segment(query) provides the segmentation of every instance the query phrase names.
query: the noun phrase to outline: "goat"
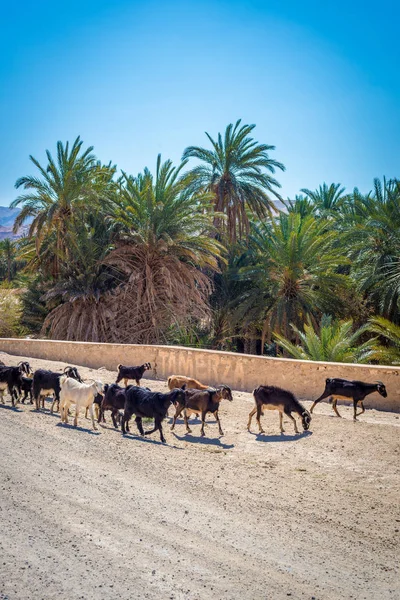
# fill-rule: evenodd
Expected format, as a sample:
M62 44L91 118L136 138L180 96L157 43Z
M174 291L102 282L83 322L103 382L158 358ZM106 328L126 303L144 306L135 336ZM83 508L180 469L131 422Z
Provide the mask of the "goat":
M311 418L310 414L306 408L301 404L291 392L274 386L260 386L253 391L256 406L249 414L247 429L250 431L251 421L254 414L257 413L256 419L258 424L260 433L265 433L261 425L260 418L263 414L263 408L270 410L279 410L280 428L281 433L284 433L283 424L283 412L293 421L295 433L299 433L296 421L291 412L297 413L302 419L302 425L304 430L308 430L310 426Z
M0 394L1 402L4 403L4 397L3 399L4 392L7 388L11 398L12 404L14 407L17 400L18 402L18 393L22 385L22 375L20 366L16 366L8 367L2 366L0 369Z
M24 404L29 394L30 400L30 404L33 404L32 388L33 380L32 378L22 376L22 382L21 386L19 390L20 396L24 391L24 395L21 401Z
M20 368L21 374L25 373L24 374L29 377L33 372L30 366L29 362L25 361L20 361L17 366Z
M310 411L312 414L315 405L325 398L329 397L329 402L333 402L332 407L337 416L341 417L336 407L338 399L342 399L353 400L353 420L357 422L357 417L365 412L363 401L366 396L374 392L378 392L383 397L387 398L387 392L384 384L380 381L372 384L354 380L348 380L337 378L327 378L325 385L325 389L321 396L314 401ZM361 407L361 411L357 414L357 406L359 403Z
M99 414L101 403L103 399L104 395L99 393L96 396L93 403L95 411L95 417L99 422ZM89 418L88 417L89 408L87 407L86 406L85 413L85 419ZM104 386L104 391L105 389L108 386ZM104 416L103 419L105 421Z
M201 427L201 437L205 436L204 428L205 424L205 417L208 412L212 412L214 415L218 424L220 436L224 435L221 426L218 413L221 400L224 399L233 400L231 389L225 385L220 385L216 389L200 390L190 389L185 391L185 396L182 402L178 403L171 428L172 431L175 426L177 417L184 411L184 420L186 427L187 433L192 433L188 425L188 417L191 412L197 413L201 413L202 426Z
M141 435L148 435L159 429L161 442L165 444L165 440L162 429L162 420L167 416L168 409L171 404L184 403L185 391L182 389L175 389L166 394L148 391L140 387L132 386L126 391L126 398L122 420L122 432L125 436L126 431L129 431L129 421L132 415L136 415L135 421L138 429ZM142 418L154 418L154 429L144 432L142 424Z
M126 388L129 379L135 380L137 385L140 386L140 381L142 378L145 371L152 368L150 363L145 363L140 366L126 366L119 364L117 368L118 372L117 378L115 383L117 384L123 379Z
M42 398L42 408L44 408L44 398L49 395L53 394L53 400L51 408L51 414L53 411L55 402L57 402L57 410L59 410L60 398L60 378L64 375L66 375L73 378L79 382L82 382L80 375L75 367L66 366L63 373L58 373L47 370L41 369L36 370L33 377L33 394L36 405L36 410L40 410L40 401Z
M68 424L68 411L71 403L75 404L75 411L74 426L77 427L78 418L81 408L88 408L89 410L92 421L93 429L96 430L93 411L93 403L96 396L103 393L103 385L101 381L93 381L93 383L82 383L67 375L62 375L60 379L60 413L61 421Z
M131 385L124 388L115 383L110 385L106 384L104 387L104 395L100 407L98 419L98 422L105 421L104 416L104 412L107 410L111 410L111 415L114 427L118 429L118 424L116 418L119 414L119 409L124 409L126 397L125 395L127 390L130 389Z
M191 389L206 390L210 387L201 383L195 379L184 376L173 375L168 378L167 383L170 390L177 388L183 388L184 385L186 389Z
M101 421L105 422L104 413L106 410L110 410L114 427L118 429L117 416L119 422L120 418L119 410L125 409L126 391L132 387L132 385L128 385L127 387L122 387L117 384L108 385L107 383L104 387L104 396L100 406L98 420L99 424ZM150 391L149 388L141 388L148 391Z

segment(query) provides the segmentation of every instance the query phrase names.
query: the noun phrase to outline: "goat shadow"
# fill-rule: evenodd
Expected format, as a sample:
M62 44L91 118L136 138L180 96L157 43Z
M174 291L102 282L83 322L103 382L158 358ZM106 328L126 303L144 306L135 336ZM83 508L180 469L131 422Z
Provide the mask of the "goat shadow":
M55 411L52 413L50 412L50 408L41 408L39 409L33 408L32 413L43 414L47 416L56 417L60 420L60 416L59 412Z
M182 436L178 436L175 432L172 432L175 437L180 441L186 441L194 444L211 445L216 446L222 449L230 449L234 448L234 444L224 444L220 438L210 438L206 436L202 437L193 435L188 433Z
M152 439L148 437L143 436L138 433L137 434L130 432L125 433L127 434L122 434L123 438L126 439L136 440L145 443L152 444L164 447L172 448L176 450L182 450L184 449L174 445L168 444L168 442L163 443L161 440ZM118 431L121 433L121 430ZM117 431L119 430L114 430Z
M100 431L90 429L78 426L76 428L73 424L60 422L55 426L59 427L63 427L62 428L74 430L79 432L86 433L97 436L101 435Z
M14 406L10 404L0 404L0 408L2 409L9 410L20 413L23 412L18 406Z
M313 432L308 430L297 434L285 435L285 433L269 435L265 433L256 433L250 432L254 437L255 435L256 440L264 443L275 442L282 442L297 441L304 438L311 436Z

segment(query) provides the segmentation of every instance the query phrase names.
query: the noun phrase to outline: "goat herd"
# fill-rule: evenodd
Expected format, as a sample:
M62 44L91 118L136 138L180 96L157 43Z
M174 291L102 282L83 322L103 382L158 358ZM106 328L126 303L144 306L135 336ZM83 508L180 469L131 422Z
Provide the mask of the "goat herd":
M187 433L191 433L188 423L189 416L193 413L201 416L201 436L204 436L205 417L209 412L214 414L221 436L223 433L218 413L221 399L232 401L232 390L226 385L221 385L215 388L204 385L194 379L184 376L169 376L168 381L169 393L152 392L148 387L140 387L140 383L145 371L152 369L149 363L133 367L118 365L118 375L115 384L104 384L99 380L89 380L83 382L76 367L67 366L62 373L39 369L32 373L29 363L24 361L15 366L7 366L0 362L0 402L4 404L4 392L8 390L13 406L20 400L23 404L29 395L31 405L35 400L36 410L44 409L44 401L47 396L53 396L51 414L56 403L62 422L67 423L71 404L75 405L75 428L81 410L89 411L94 429L96 429L92 405L96 406L98 423L105 422L104 412L110 410L114 427L121 425L122 433L129 432L129 422L133 414L138 429L141 435L147 435L159 430L161 441L165 442L162 425L171 404L175 407L171 429L173 431L177 418L183 413ZM260 433L264 433L260 421L264 409L279 410L280 430L283 434L283 413L293 421L295 433L299 433L293 413L300 416L304 431L309 429L313 410L316 404L326 397L333 402L333 409L340 418L336 405L338 398L353 400L354 420L365 411L363 401L366 396L376 391L383 397L387 396L385 385L381 381L373 384L334 378L326 380L325 390L308 411L295 397L291 392L277 387L262 385L254 389L255 406L249 415L247 427L250 432L252 418L255 413ZM142 418L154 419L154 428L144 432ZM137 385L128 385L128 380L134 380ZM117 385L123 379L125 387ZM358 404L362 410L357 413Z

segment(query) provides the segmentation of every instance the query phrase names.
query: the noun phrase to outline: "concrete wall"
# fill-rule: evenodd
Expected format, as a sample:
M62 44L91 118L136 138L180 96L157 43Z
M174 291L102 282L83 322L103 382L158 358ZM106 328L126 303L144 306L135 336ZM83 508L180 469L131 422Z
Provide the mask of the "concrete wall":
M153 368L145 377L157 379L165 379L172 374L192 376L210 385L224 383L237 390L250 392L259 384L271 384L292 390L300 399L313 400L323 392L326 377L338 377L373 382L377 380L384 381L389 395L386 399L375 393L369 396L367 407L400 412L400 395L399 376L400 368L392 367L329 363L263 357L181 347L108 344L41 340L7 339L2 338L0 342L0 350L14 355L52 360L95 368L104 367L115 371L118 364L137 365L150 361Z

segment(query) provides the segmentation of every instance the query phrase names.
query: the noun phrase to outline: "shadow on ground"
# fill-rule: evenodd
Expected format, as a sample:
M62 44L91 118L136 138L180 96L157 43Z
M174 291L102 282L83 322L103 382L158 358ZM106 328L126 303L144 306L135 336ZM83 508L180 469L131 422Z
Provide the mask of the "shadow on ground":
M5 404L0 404L0 408L2 409L9 410L16 412L24 412L16 406L9 405Z
M222 449L230 449L234 448L234 444L224 444L220 438L210 438L206 436L204 437L198 436L194 436L191 434L187 434L182 436L178 436L174 431L173 434L178 440L195 444L210 445L216 446Z
M74 430L79 432L86 433L93 435L102 435L99 431L86 428L80 426L76 427L72 424L68 423L63 423L59 422L57 425L58 427L62 427L62 428Z
M251 433L251 435L255 436L257 441L266 443L273 442L281 442L298 441L301 439L308 437L312 435L312 431L305 431L298 434L287 435L284 433L277 435L269 435L265 433Z

